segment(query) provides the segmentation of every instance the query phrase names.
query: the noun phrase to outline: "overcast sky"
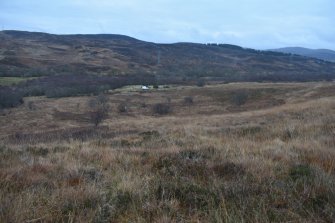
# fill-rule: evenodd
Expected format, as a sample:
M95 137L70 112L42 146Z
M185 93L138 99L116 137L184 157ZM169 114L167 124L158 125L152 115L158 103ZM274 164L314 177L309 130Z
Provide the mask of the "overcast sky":
M10 30L8 29L45 32L57 34L75 34L79 33L86 34L107 33L128 35L143 40L162 43L182 42L217 43L227 43L260 49L265 49L289 46L300 46L314 48L327 48L335 50L335 0L183 0L54 0L0 0L0 23L1 29Z

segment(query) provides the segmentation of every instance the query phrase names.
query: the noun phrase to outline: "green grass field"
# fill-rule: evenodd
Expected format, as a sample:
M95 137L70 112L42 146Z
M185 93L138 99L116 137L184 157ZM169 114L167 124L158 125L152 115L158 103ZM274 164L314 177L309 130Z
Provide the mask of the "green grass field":
M36 78L34 77L0 77L0 86L10 86L18 84L18 83L32 79Z

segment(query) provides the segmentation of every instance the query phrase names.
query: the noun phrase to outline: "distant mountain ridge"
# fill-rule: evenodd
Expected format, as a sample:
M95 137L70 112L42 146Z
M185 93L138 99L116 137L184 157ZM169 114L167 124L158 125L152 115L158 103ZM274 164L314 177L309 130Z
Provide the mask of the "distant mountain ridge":
M335 62L335 51L327 49L312 49L300 47L284 47L286 48L273 49L269 50L272 51L286 53L294 54L304 56L316 58L328 61Z
M0 31L0 76L39 76L59 74L63 73L82 74L116 75L129 74L149 74L167 78L177 77L182 78L210 78L230 81L287 80L314 80L335 78L335 63L278 52L273 52L250 49L228 44L210 44L188 43L160 44L143 41L123 35L108 34L86 35L56 35L44 33L19 31Z

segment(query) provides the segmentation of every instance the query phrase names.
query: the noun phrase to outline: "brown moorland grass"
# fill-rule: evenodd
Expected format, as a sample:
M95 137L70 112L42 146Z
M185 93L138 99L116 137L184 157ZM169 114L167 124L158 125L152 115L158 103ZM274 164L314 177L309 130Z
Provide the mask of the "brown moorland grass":
M146 92L110 92L108 99L110 107L108 118L99 126L95 127L89 120L89 109L86 103L93 97L77 97L57 99L35 98L26 98L23 106L2 112L0 124L0 222L335 222L335 96L335 83L319 83L245 83L208 85L204 87L176 87ZM152 108L156 103L168 103L172 108L171 112L164 115L154 114ZM244 104L236 105L231 97L243 89L249 96ZM118 104L127 102L127 113L118 113ZM184 97L193 97L193 104L185 104ZM31 110L27 105L32 100L35 108Z

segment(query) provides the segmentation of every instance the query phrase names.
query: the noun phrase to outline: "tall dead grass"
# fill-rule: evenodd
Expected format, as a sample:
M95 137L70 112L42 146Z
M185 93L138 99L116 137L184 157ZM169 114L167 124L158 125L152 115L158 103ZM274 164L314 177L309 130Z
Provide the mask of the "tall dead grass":
M45 140L38 134L30 135L28 141L3 138L0 148L0 222L335 222L335 216L335 140L335 99L327 97L319 99L308 98L298 104L287 104L267 109L207 115L193 113L187 117L180 115L174 109L174 114L161 117L139 116L108 120L95 134L87 134L85 138L78 138L69 128L58 131L56 140L49 137ZM197 110L197 99L192 108ZM72 137L67 138L65 133L71 133Z

